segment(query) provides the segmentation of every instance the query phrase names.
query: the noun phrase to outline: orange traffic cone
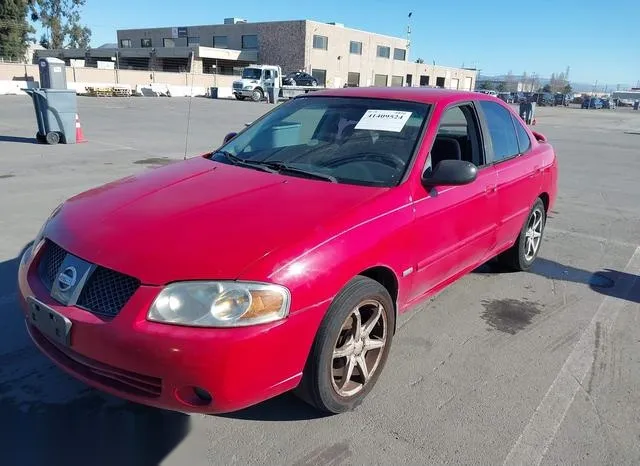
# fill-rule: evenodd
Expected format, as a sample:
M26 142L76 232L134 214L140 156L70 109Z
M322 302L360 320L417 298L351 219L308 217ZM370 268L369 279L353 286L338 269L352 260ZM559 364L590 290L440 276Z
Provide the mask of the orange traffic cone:
M85 139L83 131L80 122L78 114L76 114L76 143L83 143L88 141Z

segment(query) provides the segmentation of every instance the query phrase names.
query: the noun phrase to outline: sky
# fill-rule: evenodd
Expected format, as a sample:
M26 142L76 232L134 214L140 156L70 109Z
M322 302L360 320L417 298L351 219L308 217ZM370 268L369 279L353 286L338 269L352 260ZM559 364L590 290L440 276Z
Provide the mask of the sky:
M640 2L636 0L613 0L609 2L566 0L539 0L532 2L459 0L455 1L359 0L284 1L243 0L237 3L220 0L191 0L187 2L167 2L164 7L156 0L88 0L82 11L83 20L93 31L91 46L96 47L106 43L116 43L116 29L220 24L227 17L241 17L250 22L297 19L309 19L322 22L340 22L347 27L400 37L406 37L408 13L412 11L410 61L419 58L442 65L476 67L483 75L534 73L544 78L570 68L570 80L575 82L635 86L640 79Z

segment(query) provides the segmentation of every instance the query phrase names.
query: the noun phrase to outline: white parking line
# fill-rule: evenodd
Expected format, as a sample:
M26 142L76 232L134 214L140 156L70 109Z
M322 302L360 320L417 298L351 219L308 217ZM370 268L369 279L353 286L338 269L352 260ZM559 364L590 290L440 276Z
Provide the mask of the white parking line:
M550 233L554 233L564 235L572 236L604 243L609 243L622 246L638 247L637 243L626 242L594 235L567 230L554 228L550 227L545 227L545 231Z
M599 334L612 329L620 309L626 304L626 299L637 280L640 272L640 245L636 249L624 270L629 276L625 276L616 283L618 289L616 293L620 298L608 296L603 299L597 311L542 400L522 433L505 459L504 465L539 465L553 440L576 394L582 385L592 366L594 355L594 349L599 343Z

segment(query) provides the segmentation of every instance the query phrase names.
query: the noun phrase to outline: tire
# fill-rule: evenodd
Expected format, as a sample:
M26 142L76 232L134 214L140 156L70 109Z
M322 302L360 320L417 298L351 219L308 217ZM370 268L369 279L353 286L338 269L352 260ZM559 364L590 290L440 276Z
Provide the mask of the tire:
M346 285L333 301L318 330L303 373L302 381L295 391L297 396L321 411L336 414L352 410L359 406L377 382L387 360L392 341L395 324L395 314L392 300L386 289L379 283L367 277L357 276ZM362 322L360 329L361 340L356 337L356 311ZM362 364L366 366L369 377L363 379ZM346 369L351 366L351 375L345 384ZM334 356L334 350L346 353L342 356ZM373 347L368 350L364 344L369 344ZM370 327L366 337L367 327Z
M53 131L46 134L46 142L51 145L59 144L60 140L60 134L57 132Z
M497 256L498 262L503 266L509 269L517 271L524 271L529 269L534 262L538 255L541 247L546 219L546 214L543 202L538 197L530 211L515 243L511 248ZM540 234L537 238L538 242L532 245L529 241L532 227L535 233ZM528 246L534 246L533 254ZM539 229L534 227L540 220Z
M251 98L253 102L259 102L263 100L264 96L264 95L263 91L259 88L253 90Z
M235 98L240 101L246 100L245 99L245 97L239 94L235 94Z

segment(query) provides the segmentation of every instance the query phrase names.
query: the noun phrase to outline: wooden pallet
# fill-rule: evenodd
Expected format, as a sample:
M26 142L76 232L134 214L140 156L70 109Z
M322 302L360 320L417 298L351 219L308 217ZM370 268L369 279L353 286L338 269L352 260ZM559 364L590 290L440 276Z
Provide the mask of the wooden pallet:
M132 93L130 88L124 87L114 87L113 90L113 96L118 97L131 97Z

